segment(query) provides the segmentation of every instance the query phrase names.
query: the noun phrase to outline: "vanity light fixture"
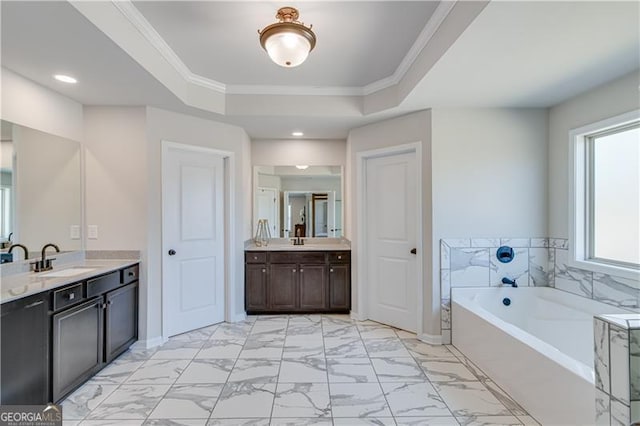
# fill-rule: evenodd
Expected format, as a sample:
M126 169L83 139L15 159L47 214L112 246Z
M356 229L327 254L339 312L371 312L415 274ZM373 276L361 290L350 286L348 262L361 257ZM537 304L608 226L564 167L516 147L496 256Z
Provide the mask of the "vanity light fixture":
M300 170L305 170L310 166L306 165L296 165L295 167Z
M305 136L303 132L295 131L296 132L292 132L292 136L297 137Z
M306 26L302 22L298 21L299 13L297 9L293 7L282 7L277 12L276 17L279 22L274 23L258 31L261 45L267 52L270 58L277 64L283 67L290 68L295 67L303 63L315 46L316 42L316 37L312 29L312 25Z
M57 74L53 77L57 80L61 82L72 84L73 84L77 83L77 79L74 78L70 76L61 74Z

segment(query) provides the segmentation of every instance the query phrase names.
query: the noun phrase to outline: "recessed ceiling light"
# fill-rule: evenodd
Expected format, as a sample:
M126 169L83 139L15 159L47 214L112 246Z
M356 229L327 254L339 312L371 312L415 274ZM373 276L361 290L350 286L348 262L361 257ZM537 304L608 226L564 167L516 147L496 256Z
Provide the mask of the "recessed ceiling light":
M310 166L306 165L296 165L295 167L300 170L305 170Z
M75 78L65 75L61 74L57 74L53 77L57 80L66 83L74 84L78 82L77 81Z
M304 133L303 132L295 131L297 132L292 132L292 136L301 137L299 136L304 136Z

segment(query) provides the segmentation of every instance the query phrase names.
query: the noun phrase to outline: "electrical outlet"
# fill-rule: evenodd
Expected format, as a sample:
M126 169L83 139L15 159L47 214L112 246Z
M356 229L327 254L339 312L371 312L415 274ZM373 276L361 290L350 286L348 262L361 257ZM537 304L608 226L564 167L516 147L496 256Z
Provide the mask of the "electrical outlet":
M70 239L75 240L77 240L81 238L80 231L80 226L78 225L71 225L70 228Z
M96 225L88 225L88 238L91 239L98 239L98 226Z

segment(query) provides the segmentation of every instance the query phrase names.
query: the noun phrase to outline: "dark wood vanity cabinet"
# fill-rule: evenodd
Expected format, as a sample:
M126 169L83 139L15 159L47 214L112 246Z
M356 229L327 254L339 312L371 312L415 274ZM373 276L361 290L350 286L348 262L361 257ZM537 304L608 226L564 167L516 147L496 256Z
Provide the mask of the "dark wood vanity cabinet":
M41 404L60 401L124 351L137 340L138 326L138 265L129 267L14 301L0 305L2 333L0 391L0 404Z
M293 313L346 312L350 310L350 252L318 251L247 251L245 255L245 308L248 313L264 313L289 312Z
M328 282L329 290L329 307L333 310L348 310L351 306L351 286L350 282L351 276L351 252L331 252L328 254L329 274Z
M0 305L1 346L0 371L0 405L34 405L49 401L50 368L49 309L50 293L40 293Z
M245 290L245 302L247 311L259 311L268 309L269 303L267 291L267 270L266 264L248 264L247 262L245 269L245 279L246 283Z

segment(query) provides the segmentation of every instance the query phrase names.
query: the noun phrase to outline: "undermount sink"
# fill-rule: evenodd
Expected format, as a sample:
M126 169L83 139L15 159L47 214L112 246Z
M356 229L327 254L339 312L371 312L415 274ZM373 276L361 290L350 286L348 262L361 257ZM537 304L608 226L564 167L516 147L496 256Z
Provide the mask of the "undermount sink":
M69 268L61 270L54 271L41 275L41 277L47 277L45 278L54 277L68 277L77 275L93 271L97 268Z

